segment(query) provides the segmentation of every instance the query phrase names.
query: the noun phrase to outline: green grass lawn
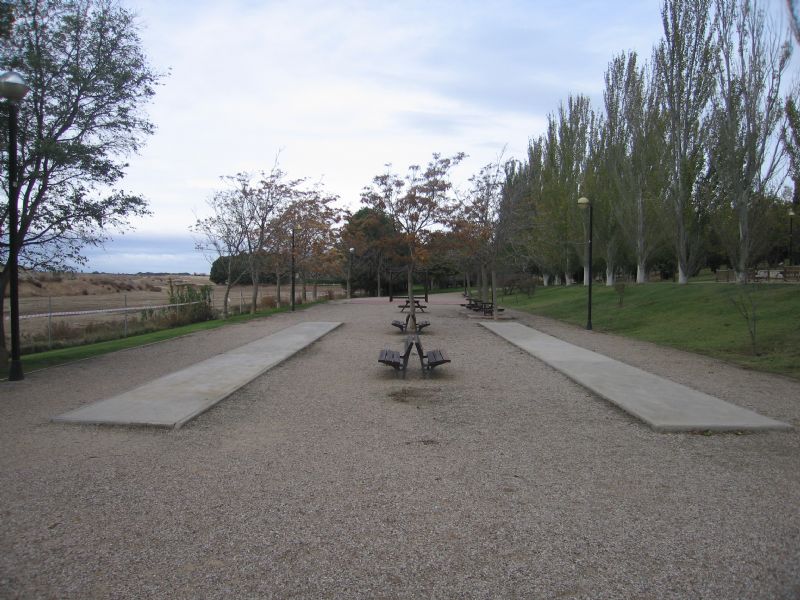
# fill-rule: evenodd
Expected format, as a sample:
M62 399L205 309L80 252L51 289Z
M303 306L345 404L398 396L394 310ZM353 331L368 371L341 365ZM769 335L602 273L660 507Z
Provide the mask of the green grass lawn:
M290 311L289 306L258 311L255 315L246 314L231 316L226 320L217 319L118 339L25 355L22 356L23 373L37 370L129 348L137 347L178 337L198 331L209 330L227 325L270 316L277 313ZM297 310L301 310L325 300L295 306ZM8 375L7 368L0 367L0 379L6 379Z
M593 286L592 327L598 331L610 332L720 358L750 368L800 377L800 285L766 284L750 285L744 290L738 285L697 282L682 286L672 283L626 284L621 307L617 291L602 285ZM521 293L500 300L506 306L584 326L587 314L587 288L579 285L567 287L538 287L531 299ZM756 307L756 336L758 355L753 354L746 320L740 315L732 300L749 295Z

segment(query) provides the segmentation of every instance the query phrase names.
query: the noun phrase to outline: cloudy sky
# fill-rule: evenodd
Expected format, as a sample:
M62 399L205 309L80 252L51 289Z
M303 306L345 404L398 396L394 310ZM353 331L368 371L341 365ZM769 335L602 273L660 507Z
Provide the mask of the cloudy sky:
M469 156L454 175L458 185L506 148L505 156L523 157L529 139L542 133L547 118L570 93L584 93L601 103L604 70L615 53L633 49L647 56L661 35L660 0L359 1L337 0L128 0L126 4L138 14L144 47L155 69L167 73L148 112L158 129L140 155L132 158L123 187L146 195L154 215L134 222L135 229L92 252L86 270L113 272L164 271L208 272L210 262L196 250L188 226L206 213L205 204L224 175L270 168L279 150L281 165L291 176L323 181L328 190L339 195L343 206L358 208L360 190L390 162L401 173L410 164L425 164L433 151L448 155L464 150Z

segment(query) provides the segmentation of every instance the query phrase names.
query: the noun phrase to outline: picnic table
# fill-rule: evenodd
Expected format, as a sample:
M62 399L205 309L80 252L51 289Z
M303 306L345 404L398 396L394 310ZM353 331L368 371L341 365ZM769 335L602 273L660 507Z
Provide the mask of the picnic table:
M420 299L414 298L414 305L417 310L424 313L426 311L423 309L427 308L427 305L422 304ZM406 308L410 308L411 304L410 300L406 299L403 304L398 305L402 313Z
M485 315L492 314L496 304L491 301L484 301L479 299L468 297L466 303L461 305L469 309L477 312L481 312ZM505 309L497 307L497 312L503 312Z

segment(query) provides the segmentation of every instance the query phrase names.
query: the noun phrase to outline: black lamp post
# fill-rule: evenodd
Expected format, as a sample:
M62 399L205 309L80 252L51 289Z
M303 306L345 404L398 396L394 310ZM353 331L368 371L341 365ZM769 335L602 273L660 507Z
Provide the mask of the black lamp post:
M789 236L788 257L788 261L790 265L794 266L793 253L793 218L795 214L793 207L790 207L788 212L789 218Z
M593 206L590 200L585 197L581 197L578 201L579 207L583 209L588 208L589 212L588 252L588 296L587 319L586 330L592 330L592 282L593 278L592 269L592 249L593 227Z
M347 277L347 298L350 299L351 297L351 277L353 257L355 250L352 246L349 250L349 257Z
M0 75L0 98L5 99L8 112L9 144L8 173L9 227L9 251L8 258L10 270L10 319L11 341L11 359L9 371L9 381L23 380L24 376L21 363L19 319L18 272L18 260L19 242L18 237L17 174L17 140L18 104L28 92L30 88L26 84L22 76L13 71L8 71Z

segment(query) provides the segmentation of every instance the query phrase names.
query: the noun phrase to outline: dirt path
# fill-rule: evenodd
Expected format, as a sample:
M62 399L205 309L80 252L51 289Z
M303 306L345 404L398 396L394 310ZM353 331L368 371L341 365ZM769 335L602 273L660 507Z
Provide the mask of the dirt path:
M403 381L376 361L381 346L400 347L402 336L389 324L399 312L387 302L332 303L31 374L22 383L0 384L0 504L0 597L129 598L331 597L796 598L800 593L800 382L753 373L711 360L525 316L520 319L559 337L651 370L796 426L794 432L745 435L658 434L477 325L457 304L457 297L437 298L430 305L424 346L445 348L453 361L425 379L415 367ZM48 418L304 320L337 320L344 325L292 359L248 385L180 431L54 425Z

